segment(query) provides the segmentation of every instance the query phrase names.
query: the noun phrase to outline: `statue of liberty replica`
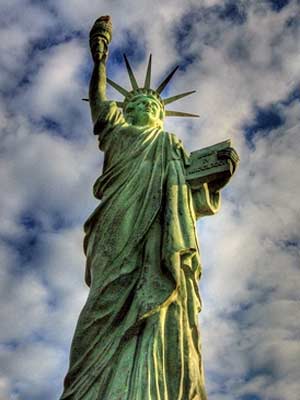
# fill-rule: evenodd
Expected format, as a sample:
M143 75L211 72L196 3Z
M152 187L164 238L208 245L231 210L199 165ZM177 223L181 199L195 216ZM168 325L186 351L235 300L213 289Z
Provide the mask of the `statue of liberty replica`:
M95 134L98 138L100 150L105 153L103 172L94 185L94 196L102 201L85 223L84 249L87 259L85 280L90 289L86 303L80 315L72 342L69 369L64 382L64 390L60 400L206 400L198 324L198 314L202 308L198 290L201 268L196 232L196 220L201 217L215 214L220 208L220 191L228 182L238 163L238 155L227 141L187 154L181 142L174 134L164 131L163 122L167 116L187 117L196 115L167 110L165 106L193 92L188 92L162 99L161 94L173 75L175 70L154 90L151 85L151 55L143 85L138 84L126 56L125 61L132 89L125 89L106 77L106 62L112 34L111 18L105 15L96 21L90 33L90 43L94 66L89 89L89 101ZM106 97L107 82L124 96L123 102L108 101Z

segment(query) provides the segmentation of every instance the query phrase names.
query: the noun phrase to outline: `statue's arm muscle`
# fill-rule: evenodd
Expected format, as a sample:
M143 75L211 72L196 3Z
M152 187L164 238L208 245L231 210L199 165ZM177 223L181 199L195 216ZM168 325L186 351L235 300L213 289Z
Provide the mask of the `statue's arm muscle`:
M104 101L106 101L106 65L104 60L100 60L102 61L95 62L89 88L89 99L92 119L94 124L96 122L101 110L101 106Z

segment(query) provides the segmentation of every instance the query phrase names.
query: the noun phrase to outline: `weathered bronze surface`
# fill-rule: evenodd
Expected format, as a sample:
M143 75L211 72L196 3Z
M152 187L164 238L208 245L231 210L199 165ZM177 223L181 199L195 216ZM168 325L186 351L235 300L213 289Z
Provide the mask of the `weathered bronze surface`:
M110 84L124 95L124 101L118 103L106 100L106 63L109 43L112 37L111 20L106 16L97 20L91 32L90 42L93 59L95 64L90 84L89 99L95 134L99 141L99 147L105 154L103 172L94 185L94 194L101 202L85 224L86 281L90 288L89 296L79 318L72 344L69 370L65 378L64 391L60 399L85 400L206 400L198 324L198 314L202 308L197 285L201 275L201 267L196 232L196 219L216 213L220 207L220 189L227 184L238 163L238 156L229 141L198 151L189 156L176 136L163 130L164 116L195 116L190 114L165 110L165 106L193 92L185 93L162 100L161 93L171 78L175 70L155 90L151 88L151 56L148 65L144 86L139 87L127 59L125 60L132 88L128 90L109 80Z

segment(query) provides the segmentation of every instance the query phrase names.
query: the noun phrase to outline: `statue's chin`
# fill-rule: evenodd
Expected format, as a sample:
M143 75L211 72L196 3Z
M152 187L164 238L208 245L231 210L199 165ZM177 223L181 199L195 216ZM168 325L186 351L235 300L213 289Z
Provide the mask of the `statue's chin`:
M144 128L162 128L162 123L158 122L154 123L143 123L139 122L141 123L137 123L131 124L137 127Z
M149 119L138 120L134 121L131 122L132 125L142 127L150 127L154 128L157 127L161 127L162 125L162 121L158 120L157 119L153 120L149 118Z
M139 127L150 127L154 128L158 127L162 127L163 124L161 120L156 118L151 118L151 116L149 115L143 115L142 118L138 118L133 116L127 115L125 115L125 118L128 123L134 126Z

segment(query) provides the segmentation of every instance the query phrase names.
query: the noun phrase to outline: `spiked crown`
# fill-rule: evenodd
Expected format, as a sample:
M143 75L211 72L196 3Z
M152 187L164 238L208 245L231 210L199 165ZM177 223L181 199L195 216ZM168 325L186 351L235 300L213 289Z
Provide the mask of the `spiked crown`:
M195 90L186 92L170 97L163 99L160 95L161 93L170 81L177 70L179 66L176 66L168 75L156 89L151 89L151 77L152 57L150 53L150 55L143 87L139 87L136 79L133 72L128 60L124 53L124 58L127 70L132 88L133 89L129 91L122 87L115 82L108 78L107 79L107 83L124 96L124 101L120 102L118 101L116 102L119 107L125 110L128 103L134 98L140 95L152 96L159 102L166 116L187 117L199 117L199 115L184 112L165 110L165 105L172 103L195 92Z

